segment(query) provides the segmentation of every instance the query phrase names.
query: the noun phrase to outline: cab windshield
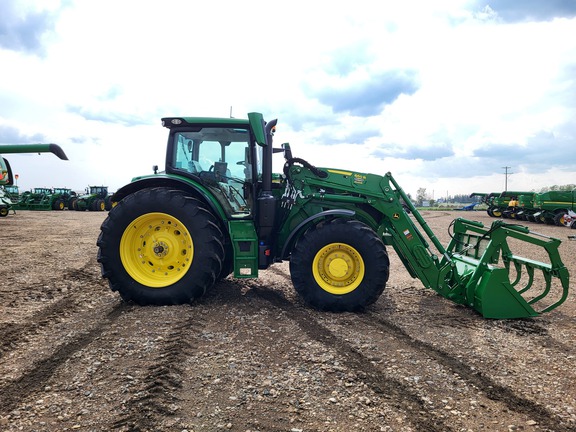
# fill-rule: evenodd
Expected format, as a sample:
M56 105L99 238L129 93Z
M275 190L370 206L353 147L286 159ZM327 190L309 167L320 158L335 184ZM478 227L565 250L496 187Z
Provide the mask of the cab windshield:
M173 167L199 177L207 187L212 189L216 197L231 216L239 217L249 215L251 207L246 200L245 184L253 182L253 175L261 177L261 156L257 155L254 162L250 152L250 143L251 137L248 129L224 127L206 127L199 130L187 131L179 131L173 134Z

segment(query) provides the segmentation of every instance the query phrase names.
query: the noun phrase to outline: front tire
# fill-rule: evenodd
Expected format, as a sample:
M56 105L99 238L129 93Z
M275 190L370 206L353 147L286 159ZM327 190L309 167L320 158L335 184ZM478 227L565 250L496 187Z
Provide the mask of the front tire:
M291 255L290 266L291 277L296 290L308 304L320 310L333 311L358 311L375 302L384 290L389 274L389 260L385 246L372 229L360 222L338 219L310 229L299 239Z
M99 248L98 261L101 265L102 276L108 279L111 289L118 292L124 300L144 305L168 305L190 303L205 293L215 282L221 270L224 257L223 236L212 213L199 201L179 191L162 188L142 189L125 198L112 208L102 225L97 244Z

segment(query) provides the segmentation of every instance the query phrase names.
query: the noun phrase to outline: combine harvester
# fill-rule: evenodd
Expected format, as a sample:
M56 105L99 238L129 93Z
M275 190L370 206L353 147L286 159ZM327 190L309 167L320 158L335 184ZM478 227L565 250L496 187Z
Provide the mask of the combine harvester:
M154 174L137 177L113 195L114 206L103 223L97 243L102 275L124 300L144 305L167 305L193 302L231 272L235 278L257 278L259 271L281 261L289 261L291 277L295 289L305 302L316 309L330 311L358 311L379 300L390 274L387 246L393 248L411 276L446 299L473 309L486 318L519 318L534 317L558 307L568 297L569 275L559 255L560 240L531 232L527 227L496 220L487 228L480 222L457 218L451 224L451 241L444 247L391 173L378 175L343 169L317 167L301 158L293 157L289 144L273 149L273 136L277 120L265 122L261 113L249 113L247 119L223 118L171 117L161 119L168 132L165 172L154 167ZM272 172L274 153L284 153L283 173ZM536 256L525 258L520 255L527 244L537 247Z
M536 192L530 192L518 195L517 204L516 219L523 221L537 222L533 214L537 212L537 210L534 206L534 199L536 195Z
M538 210L534 215L535 218L543 223L554 224L558 226L562 225L566 225L564 218L570 211L575 212L576 210L576 189L569 191L550 191L537 194L534 200L535 206Z
M49 152L54 154L63 160L68 160L67 156L59 146L55 144L0 144L0 186L9 186L14 185L14 175L8 160L1 156L1 154L32 153L42 153ZM0 206L0 216L7 216L13 204L9 198L4 197Z

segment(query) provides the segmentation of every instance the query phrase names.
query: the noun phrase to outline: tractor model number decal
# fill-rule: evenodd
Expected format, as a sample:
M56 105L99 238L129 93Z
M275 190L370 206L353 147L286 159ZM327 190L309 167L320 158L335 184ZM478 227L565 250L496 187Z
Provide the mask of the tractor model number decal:
M367 177L365 175L357 174L355 173L353 176L353 183L358 185L362 185L366 183L366 181Z

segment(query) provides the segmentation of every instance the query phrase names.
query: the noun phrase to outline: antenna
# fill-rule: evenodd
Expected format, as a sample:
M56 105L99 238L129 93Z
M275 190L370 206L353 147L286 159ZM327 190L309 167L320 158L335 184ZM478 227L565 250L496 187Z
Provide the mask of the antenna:
M230 113L229 114L230 118L233 118L232 114L232 110L233 108L234 107L230 106Z

